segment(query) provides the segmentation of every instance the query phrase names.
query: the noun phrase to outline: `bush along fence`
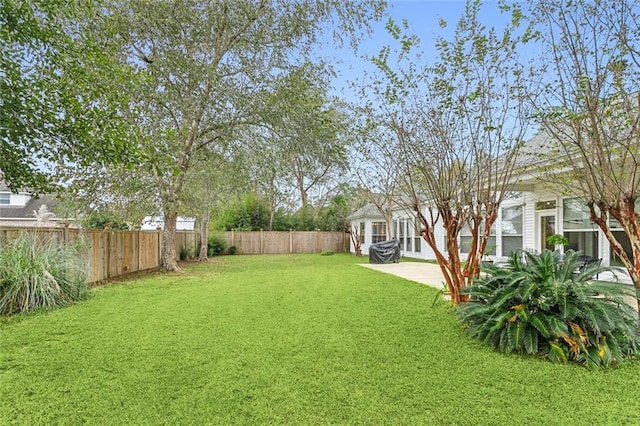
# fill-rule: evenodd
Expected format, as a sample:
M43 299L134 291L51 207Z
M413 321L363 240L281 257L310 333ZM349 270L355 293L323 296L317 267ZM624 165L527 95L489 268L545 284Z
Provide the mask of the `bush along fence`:
M60 243L71 243L83 237L87 245L88 270L87 275L87 282L92 283L132 273L156 268L160 266L162 242L162 231L88 230L81 230L73 228L0 228L0 245L10 240L14 239L22 233L34 233L42 241L56 241ZM195 255L200 245L200 235L196 232L179 231L176 236L176 255L187 252L190 258Z
M349 251L349 241L347 235L343 232L303 231L232 231L224 232L227 247L235 247L238 254L276 254L299 253L319 253L329 250L338 253Z

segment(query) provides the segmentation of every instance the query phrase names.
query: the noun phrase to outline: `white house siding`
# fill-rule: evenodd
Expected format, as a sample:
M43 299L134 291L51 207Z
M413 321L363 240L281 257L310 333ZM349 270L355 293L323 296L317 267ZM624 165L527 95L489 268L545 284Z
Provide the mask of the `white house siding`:
M358 236L361 240L361 248L363 254L368 255L369 248L372 243L373 222L385 222L383 215L380 212L372 203L369 203L347 217L349 221L351 228L358 231ZM361 238L360 225L364 223L364 239ZM355 250L354 245L350 242L350 250L353 254Z
M536 244L535 237L535 221L536 223L535 197L533 193L529 192L525 192L524 195L523 234L524 232L523 244L523 248L535 248Z
M532 249L539 251L543 249L541 238L539 219L536 209L536 203L540 201L556 201L556 207L554 210L556 218L556 226L555 233L564 235L566 230L564 224L564 201L575 197L564 197L558 196L548 191L540 190L536 189L532 192L525 193L524 227L525 225L523 247L525 250ZM602 264L608 267L610 258L610 246L603 232L595 224L591 224L590 228L585 229L591 229L597 233L597 251L596 256L602 259Z
M536 203L544 201L555 201L555 208L543 211L555 217L555 233L564 234L564 217L563 208L564 198L545 190L535 187L533 192L524 192L522 198L505 201L501 207L495 226L496 246L495 255L488 258L509 256L503 242L504 235L502 212L502 208L521 205L523 209L522 214L522 250L528 250L540 251L543 249L539 219L540 211L536 209ZM355 213L350 218L352 226L359 227L360 222L365 223L365 240L362 245L363 253L367 254L371 242L373 222L385 222L381 215L369 210L364 216L356 217ZM393 211L393 232L396 237L401 238L394 232L403 219L409 221L410 225L406 227L405 238L410 238L412 242L418 236L415 227L415 215L409 210L399 208ZM436 259L433 251L421 237L419 250L414 250L413 244L408 251L405 243L402 247L402 256L421 259ZM608 265L610 257L610 247L603 233L593 224L591 228L597 232L598 239L596 256L602 258L603 265ZM440 223L434 231L437 243L441 250L445 252L445 232ZM423 214L428 214L425 208ZM579 230L573 232L585 232Z

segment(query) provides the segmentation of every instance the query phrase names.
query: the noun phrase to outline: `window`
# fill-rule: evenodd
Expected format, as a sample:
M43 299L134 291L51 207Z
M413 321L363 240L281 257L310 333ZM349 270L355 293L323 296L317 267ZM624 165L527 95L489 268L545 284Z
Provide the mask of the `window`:
M614 230L612 232L617 241L621 244L623 250L634 265L634 260L632 254L632 250L630 241L627 235L624 231L620 230ZM610 251L610 266L624 266L618 255L616 255L612 247Z
M386 239L386 223L384 222L373 222L372 225L372 243L376 243L378 242L385 241Z
M420 253L422 248L421 246L422 236L421 238L422 225L419 219L417 218L415 219L414 238L414 252Z
M365 222L360 222L359 225L359 233L360 243L363 244L365 243Z
M621 226L617 220L609 215L609 225L611 229L612 233L615 238L621 245L628 258L631 260L632 264L634 263L632 252L631 243L627 234L623 231ZM615 266L623 266L622 262L619 257L614 252L613 248L611 248L610 253L610 265ZM635 207L636 211L640 211L640 199L637 199Z
M11 194L9 193L0 193L0 205L9 205L10 203Z
M469 253L471 249L471 245L473 238L470 227L466 225L460 230L460 253ZM485 250L485 255L496 255L496 245L495 226L492 226ZM484 222L480 227L478 231L480 236L484 231Z
M556 203L555 199L550 201L540 201L536 202L535 209L538 210L544 210L555 209L556 207Z
M472 238L471 230L470 229L468 225L466 225L461 229L460 234L460 252L465 253L469 253L471 248Z
M400 246L401 250L406 251L406 244L405 246L406 238L405 239L406 231L406 219L399 219L398 222L398 233L397 233Z
M511 207L506 207L502 208L502 218L501 222L502 232L502 255L508 255L512 252L522 250L523 242L523 206L515 206Z
M595 227L596 226L590 219L590 214L587 206L579 199L574 198L563 200L563 225L564 235L569 241L568 245L565 249L579 252L583 255L594 257L598 257L598 233Z

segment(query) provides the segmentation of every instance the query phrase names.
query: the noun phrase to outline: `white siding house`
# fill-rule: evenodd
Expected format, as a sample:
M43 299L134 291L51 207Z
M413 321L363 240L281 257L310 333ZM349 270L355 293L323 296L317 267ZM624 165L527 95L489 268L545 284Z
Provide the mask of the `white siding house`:
M368 203L347 217L351 225L351 229L357 232L360 240L362 252L364 254L368 254L369 246L373 243L387 240L387 234L386 223L383 214L372 203ZM355 248L351 246L351 251L355 253Z
M582 204L578 196L562 196L550 191L548 185L540 181L535 171L549 164L550 159L540 154L545 152L545 147L550 140L546 134L540 133L526 143L524 149L524 156L519 159L513 179L513 190L502 205L485 252L489 258L503 258L516 250L539 252L546 248L553 249L546 244L547 237L554 234L561 234L568 238L570 244L564 249L578 251L583 255L602 259L602 265L619 265L604 234L595 223L590 221L587 207ZM393 210L393 235L399 239L403 256L424 259L435 259L434 253L418 233L420 228L416 221L415 214L409 209L398 207ZM363 253L368 254L368 246L372 241L372 225L379 221L384 222L382 214L371 204L348 217L353 226L364 226ZM468 229L462 229L459 238L461 252L465 255L471 236ZM444 229L440 227L435 230L439 248L445 252L445 245ZM629 243L622 230L614 227L613 231L629 251Z

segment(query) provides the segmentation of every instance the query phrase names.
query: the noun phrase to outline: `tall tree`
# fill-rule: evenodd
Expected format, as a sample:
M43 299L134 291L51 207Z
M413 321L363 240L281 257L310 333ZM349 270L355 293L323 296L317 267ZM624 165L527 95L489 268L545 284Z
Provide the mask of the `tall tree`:
M242 163L238 158L234 158L233 152L228 149L220 152L209 149L201 149L196 155L193 166L187 174L185 185L185 194L180 213L189 214L197 214L200 220L200 232L201 244L198 259L202 261L208 259L208 239L211 215L215 210L231 199L248 190L241 182L248 182L247 178L242 177L247 175Z
M384 218L386 225L386 238L390 240L393 236L392 215L394 207L402 206L403 202L401 198L401 168L398 163L399 148L396 136L389 128L381 122L382 118L376 116L375 109L369 107L358 109L364 119L357 132L356 140L349 158L349 167L361 187L368 202L372 203Z
M27 188L34 193L49 192L68 176L56 176L57 166L66 165L65 170L82 168L95 163L130 163L136 161L136 137L123 117L128 107L125 87L134 81L126 68L118 66L110 43L99 43L95 34L87 24L100 7L96 3L55 0L4 0L0 7L0 176L12 190Z
M419 64L410 61L408 67L397 70L388 64L390 49L384 49L374 61L387 78L387 86L380 88L387 102L380 121L393 132L398 143L402 168L403 194L423 226L423 238L435 253L455 304L465 300L459 290L469 283L479 271L479 265L501 204L509 186L515 158L526 131L528 114L524 101L524 70L519 61L516 48L527 35L526 28L519 32L521 13L518 7L511 9L511 20L501 32L483 25L478 18L481 6L480 1L467 1L464 14L458 21L452 41L439 37L437 44L438 58L434 65L421 70ZM406 59L415 40L402 34L402 28L391 21L387 30L402 42L402 54ZM464 226L470 227L472 239L466 261L462 263L457 237ZM434 231L438 225L444 227L446 238L446 251L440 248Z
M636 288L640 290L640 227L638 222L640 187L640 87L640 7L635 0L598 0L588 1L538 0L530 11L533 21L538 26L543 55L540 59L539 73L545 77L543 84L532 96L541 124L551 137L546 149L542 180L551 183L563 194L579 195L590 212L591 220L597 224L608 240L614 253L622 262L630 274ZM625 252L623 244L626 238L631 252ZM613 231L614 225L624 231L622 235ZM548 167L548 158L553 158L552 167Z
M336 176L343 172L346 166L347 124L346 116L337 100L328 96L328 84L322 70L310 64L305 64L278 81L275 88L267 100L267 109L270 113L268 119L271 148L279 158L281 177L291 182L299 196L299 201L303 210L310 208L309 198L312 193L319 198L326 186L336 186L335 181Z
M259 124L261 119L257 111L261 105L257 101L282 71L290 68L296 54L305 56L325 23L336 20L344 34L354 34L358 27L365 26L382 12L382 4L374 0L347 2L332 0L277 1L273 2L244 0L207 2L192 0L161 1L151 4L141 0L113 0L104 9L105 27L117 29L123 48L121 58L143 75L145 84L136 92L136 104L141 111L137 121L146 136L145 148L150 160L146 169L152 173L163 211L165 226L162 263L167 270L178 270L175 260L175 229L178 210L185 186L186 173L193 166L192 159L197 151L225 139L238 126Z

